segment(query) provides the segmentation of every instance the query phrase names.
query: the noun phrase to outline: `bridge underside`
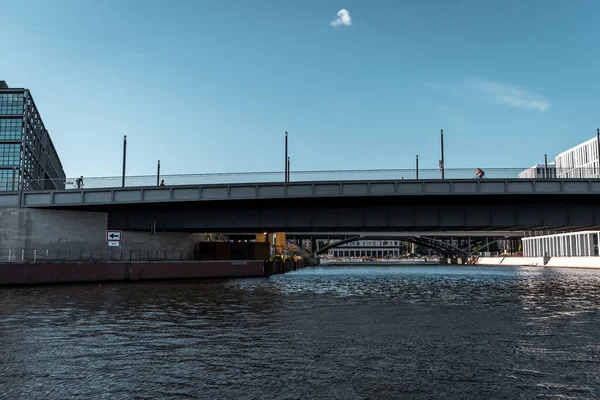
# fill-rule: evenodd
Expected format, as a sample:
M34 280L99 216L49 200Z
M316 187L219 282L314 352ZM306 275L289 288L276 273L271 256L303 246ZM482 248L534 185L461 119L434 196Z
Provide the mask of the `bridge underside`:
M326 232L431 232L557 230L591 229L600 227L600 204L594 195L576 195L546 196L538 195L505 195L449 196L348 197L222 201L206 202L139 204L76 208L82 210L108 212L108 229L148 231L152 225L157 231L200 232L254 232L273 231L313 233Z

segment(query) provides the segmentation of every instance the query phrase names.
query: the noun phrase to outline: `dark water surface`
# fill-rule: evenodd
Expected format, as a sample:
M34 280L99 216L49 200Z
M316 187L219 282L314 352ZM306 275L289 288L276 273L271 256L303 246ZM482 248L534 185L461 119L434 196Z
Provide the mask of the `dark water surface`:
M136 399L221 398L381 399L404 398L497 399L534 398L587 399L600 398L600 271L500 267L344 267L307 269L272 278L235 280L223 282L189 282L0 288L0 399Z

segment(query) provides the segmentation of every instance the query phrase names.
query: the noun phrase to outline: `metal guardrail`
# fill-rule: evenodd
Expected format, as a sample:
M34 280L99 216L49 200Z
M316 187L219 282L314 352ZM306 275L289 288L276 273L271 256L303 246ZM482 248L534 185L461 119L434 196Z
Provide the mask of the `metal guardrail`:
M0 249L0 263L14 263L31 262L35 263L54 262L106 262L155 261L187 261L194 260L194 251L186 250L123 250L81 249Z
M300 171L290 171L290 182L314 181L397 180L477 179L477 168L444 169L443 176L441 169L398 169L352 170ZM244 172L240 173L219 173L197 174L125 176L125 187L143 187L158 186L162 180L166 186L259 183L281 183L285 181L284 172ZM72 178L53 180L38 179L21 182L14 182L10 180L0 181L0 191L8 191L19 190L30 191L60 189L73 189L118 188L123 187L122 176L110 177L83 177L82 186L78 182L78 178ZM520 168L484 168L486 179L505 179L528 178L542 179L547 178L575 179L600 178L600 171L596 168L580 168L567 170Z

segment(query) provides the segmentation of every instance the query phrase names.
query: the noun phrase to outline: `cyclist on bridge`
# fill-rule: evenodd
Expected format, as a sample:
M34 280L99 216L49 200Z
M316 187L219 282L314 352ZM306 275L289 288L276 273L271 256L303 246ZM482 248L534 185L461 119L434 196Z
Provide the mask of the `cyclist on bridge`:
M482 179L484 178L485 172L480 168L478 168L476 174L477 178Z

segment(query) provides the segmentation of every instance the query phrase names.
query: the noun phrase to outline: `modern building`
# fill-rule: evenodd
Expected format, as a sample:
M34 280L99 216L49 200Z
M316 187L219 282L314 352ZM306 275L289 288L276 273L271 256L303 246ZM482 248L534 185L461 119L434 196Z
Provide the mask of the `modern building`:
M581 232L564 233L526 237L522 238L523 252L523 257L590 257L599 255L598 247L600 231L579 231Z
M5 81L0 81L0 191L9 191L39 189L61 189L65 187L65 174L59 157L29 90L22 88L10 88Z
M555 161L548 164L547 170L545 165L537 164L525 170L518 174L518 178L527 178L531 179L538 178L600 178L600 166L598 154L599 151L597 137L595 137L564 151L555 157Z
M600 177L600 173L598 151L598 145L597 138L595 137L561 153L556 158L557 178L596 178Z
M550 178L556 177L561 179L576 178L600 178L600 168L597 136L560 153L555 158L555 162L548 164L548 172L543 165L535 165L519 174L519 178L542 178L546 176ZM600 256L598 247L600 231L580 231L578 232L536 235L522 238L523 256L528 257L585 257Z
M556 163L552 162L547 165L547 168L545 164L537 164L523 171L518 174L518 178L536 179L545 178L556 178Z
M401 242L397 240L361 240L344 244L336 248L330 250L329 254L335 257L347 258L358 257L373 257L377 258L398 257L401 253Z

